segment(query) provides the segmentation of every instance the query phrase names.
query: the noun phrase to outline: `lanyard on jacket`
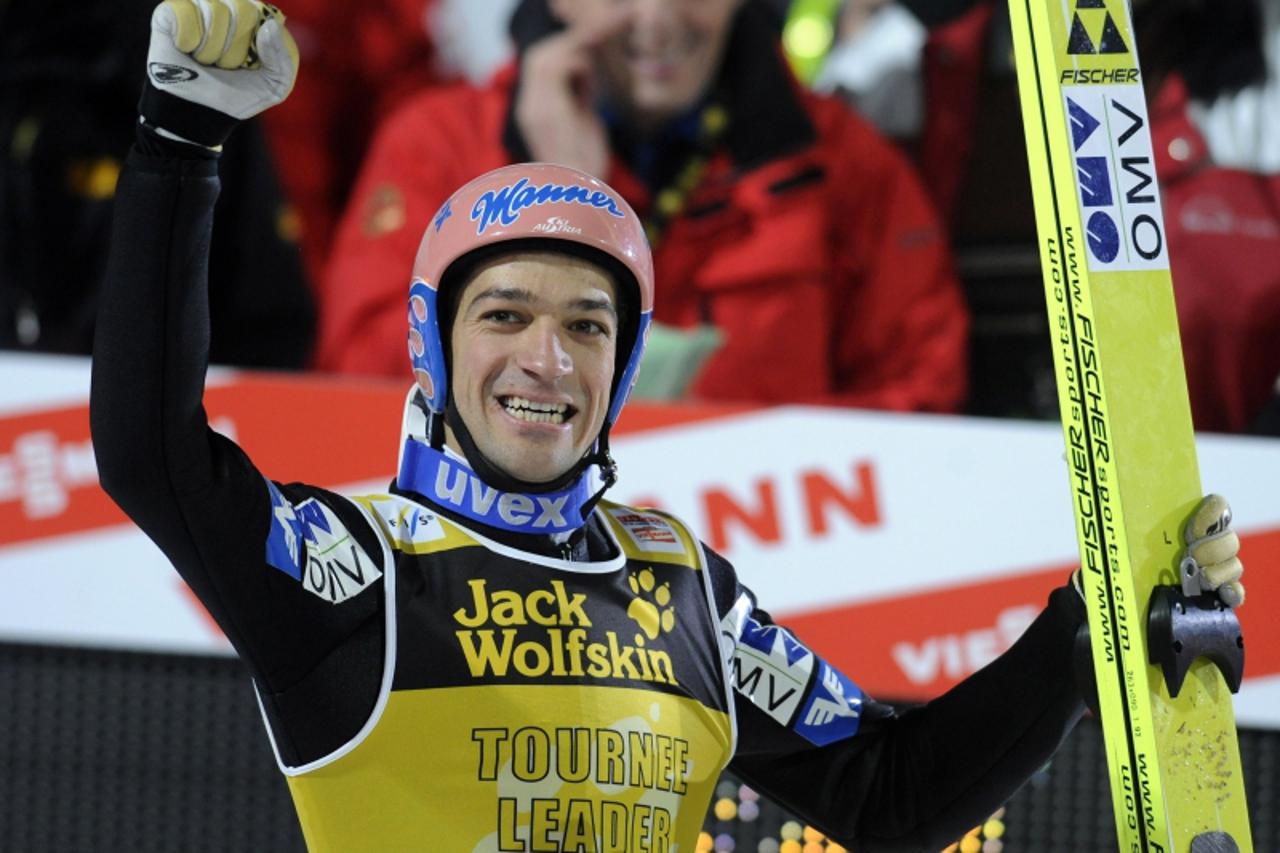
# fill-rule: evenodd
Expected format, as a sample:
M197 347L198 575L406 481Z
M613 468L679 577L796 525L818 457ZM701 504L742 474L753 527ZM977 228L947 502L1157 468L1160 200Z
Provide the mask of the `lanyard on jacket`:
M730 123L727 109L719 103L711 102L704 107L699 116L694 149L677 172L675 178L664 187L655 192L652 210L644 219L644 227L651 246L656 246L670 222L684 210L690 196L701 180L717 144Z

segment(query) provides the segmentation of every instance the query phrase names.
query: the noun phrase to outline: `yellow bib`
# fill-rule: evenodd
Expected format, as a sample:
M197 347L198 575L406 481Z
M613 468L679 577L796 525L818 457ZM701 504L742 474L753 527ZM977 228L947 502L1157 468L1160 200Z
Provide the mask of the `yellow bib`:
M597 509L619 547L620 557L603 563L570 563L502 547L399 496L379 495L358 499L380 525L394 563L386 573L389 637L383 695L361 734L330 757L285 771L310 851L573 851L597 853L662 853L692 850L720 773L732 754L734 734L726 671L700 546L681 523L661 513L604 503Z

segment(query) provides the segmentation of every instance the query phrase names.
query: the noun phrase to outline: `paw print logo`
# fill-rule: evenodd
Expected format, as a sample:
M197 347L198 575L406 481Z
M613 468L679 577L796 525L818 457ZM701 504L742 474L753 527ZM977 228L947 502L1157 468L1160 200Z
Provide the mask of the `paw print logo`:
M646 639L655 640L661 633L668 633L674 628L675 622L674 607L670 606L671 598L670 583L666 582L658 586L653 571L648 568L631 572L628 579L632 591L635 596L628 608L626 615L637 623L642 632L636 634L636 646L644 646Z

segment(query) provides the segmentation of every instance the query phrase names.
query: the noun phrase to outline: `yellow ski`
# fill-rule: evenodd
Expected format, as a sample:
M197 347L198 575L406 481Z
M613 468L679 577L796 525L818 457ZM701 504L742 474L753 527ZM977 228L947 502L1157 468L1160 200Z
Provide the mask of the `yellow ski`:
M1241 651L1234 614L1212 596L1183 584L1178 563L1183 525L1201 494L1150 134L1129 9L1124 0L1010 0L1016 58L1069 471L1118 836L1122 851L1252 851L1230 688L1223 672L1238 686ZM1155 624L1156 646L1150 644L1147 616L1154 591L1167 612ZM1195 648L1197 641L1219 642L1214 649ZM1219 665L1199 656L1203 651L1215 654Z

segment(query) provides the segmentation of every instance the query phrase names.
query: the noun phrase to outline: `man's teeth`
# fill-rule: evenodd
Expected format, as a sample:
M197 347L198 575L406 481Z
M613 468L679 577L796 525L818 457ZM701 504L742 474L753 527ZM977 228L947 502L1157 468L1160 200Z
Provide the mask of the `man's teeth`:
M506 412L515 418L535 423L559 424L565 422L568 406L563 403L550 403L536 402L518 397L508 397L503 402Z

